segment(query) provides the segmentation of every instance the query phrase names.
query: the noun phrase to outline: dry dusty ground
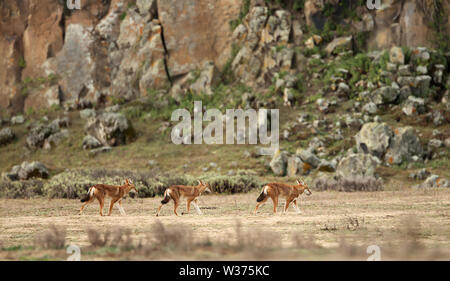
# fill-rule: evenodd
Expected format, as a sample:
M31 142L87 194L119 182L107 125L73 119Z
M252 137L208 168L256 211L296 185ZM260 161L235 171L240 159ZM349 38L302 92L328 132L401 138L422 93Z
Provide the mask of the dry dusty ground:
M270 200L262 207L257 215L251 214L257 195L256 191L247 194L203 196L199 201L205 215L199 216L192 207L191 214L177 217L173 214L173 202L163 208L161 217L154 217L161 198L136 199L126 198L123 205L128 215L120 216L118 209L114 208L112 216L99 217L97 203L88 206L83 215L79 216L77 212L81 204L78 200L53 199L0 199L0 259L67 259L66 249L44 249L42 243L35 239L52 225L66 230L65 245L75 244L80 246L83 260L110 259L291 259L367 259L366 248L370 245L379 245L382 259L395 259L450 260L450 189L405 189L395 191L346 193L338 192L315 192L309 197L303 195L300 204L301 214L296 214L292 208L285 214L281 214L281 204L277 215L272 214L272 204ZM127 246L93 246L87 235L87 229L95 229L101 234L108 230L130 229L131 241ZM175 241L173 245L161 238L155 239L161 232L154 229L158 220L166 227L165 234ZM194 243L188 247L179 240L191 235ZM178 210L180 214L186 209L183 203Z

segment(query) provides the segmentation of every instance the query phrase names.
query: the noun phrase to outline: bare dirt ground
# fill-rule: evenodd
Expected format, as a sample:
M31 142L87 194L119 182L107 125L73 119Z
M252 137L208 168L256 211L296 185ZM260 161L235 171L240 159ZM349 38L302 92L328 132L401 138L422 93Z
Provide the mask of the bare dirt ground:
M435 260L450 259L450 189L406 189L393 191L344 193L340 192L315 192L309 197L302 195L300 203L301 214L297 214L291 207L286 214L282 214L282 203L278 209L280 213L273 215L271 200L262 207L257 215L252 214L258 192L232 195L208 195L200 198L200 206L205 215L198 215L193 207L190 214L177 217L173 214L173 202L163 207L161 217L154 216L161 198L136 199L126 198L123 204L127 216L121 216L117 208L113 209L112 216L99 217L97 201L88 206L83 215L77 215L81 203L77 200L55 199L0 199L0 259L67 259L66 248L50 249L36 238L53 225L66 232L64 245L74 244L80 246L83 260L126 259L283 259L347 259L365 260L370 256L366 252L368 245L379 245L382 259L406 259ZM129 230L129 242L126 247L108 244L99 246L86 234L90 229L101 233L118 229ZM159 221L166 230L156 230ZM180 214L186 210L183 203L178 210ZM182 237L189 237L188 242ZM165 240L161 236L170 237Z

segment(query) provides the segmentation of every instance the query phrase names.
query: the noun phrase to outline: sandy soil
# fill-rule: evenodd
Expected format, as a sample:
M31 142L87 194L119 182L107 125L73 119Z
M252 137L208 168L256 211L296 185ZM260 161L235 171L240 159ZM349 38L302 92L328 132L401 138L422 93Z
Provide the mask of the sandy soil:
M75 244L85 248L91 246L85 230L92 228L99 231L112 230L120 228L131 230L133 241L141 241L151 233L152 227L158 220L167 226L178 226L182 229L191 230L196 241L226 241L237 244L237 226L246 233L262 233L271 234L281 241L281 247L288 248L295 244L293 237L301 237L309 243L324 249L340 249L344 240L363 249L370 245L403 245L412 239L428 250L443 249L450 249L450 189L429 189L423 190L409 189L397 191L345 193L333 192L316 192L310 197L302 195L300 203L301 214L297 214L292 207L283 215L281 203L276 214L272 214L272 204L270 200L262 207L257 215L252 214L257 193L229 195L210 195L200 198L200 205L205 215L198 215L193 207L190 214L177 217L173 214L173 202L163 207L161 217L156 217L155 213L161 198L136 199L126 198L123 204L127 216L121 216L118 209L114 207L112 216L99 216L97 203L90 204L83 215L77 215L81 203L77 200L53 199L0 199L0 245L4 251L18 246L29 247L34 251L38 251L40 246L35 244L35 237L53 225L66 230L66 245ZM179 215L186 210L183 203L179 209ZM450 258L445 252L438 257ZM12 251L7 251L9 257Z

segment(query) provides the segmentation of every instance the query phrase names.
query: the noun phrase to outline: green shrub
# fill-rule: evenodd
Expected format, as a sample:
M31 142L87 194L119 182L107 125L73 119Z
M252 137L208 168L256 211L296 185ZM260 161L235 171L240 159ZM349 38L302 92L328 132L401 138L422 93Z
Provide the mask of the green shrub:
M315 188L314 189L318 191L332 190L345 192L366 191L380 191L384 190L383 183L382 181L373 177L365 176L353 176L336 180L335 179L321 178L317 179L314 183Z
M17 198L30 198L43 195L43 182L39 180L28 180L24 181L0 181L0 198L8 198L12 199Z
M95 170L69 170L56 175L44 184L42 193L50 198L79 198L86 193L92 185L101 183L115 185L122 185L126 177L132 179L138 191L138 197L152 197L162 195L167 187L174 185L197 185L198 179L209 183L213 192L222 193L234 193L247 192L260 186L260 182L253 176L242 172L234 176L216 175L207 175L200 177L195 177L188 175L156 175L151 172L136 172L120 170L111 170L99 169Z

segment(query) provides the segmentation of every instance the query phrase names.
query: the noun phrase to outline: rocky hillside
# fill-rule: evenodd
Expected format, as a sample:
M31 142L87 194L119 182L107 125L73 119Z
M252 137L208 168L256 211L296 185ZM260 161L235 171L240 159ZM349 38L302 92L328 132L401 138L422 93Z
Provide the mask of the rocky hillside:
M161 169L174 169L195 174L207 171L236 174L234 170L251 168L257 174L279 177L314 176L317 188L347 190L349 185L379 187L374 178L394 179L429 186L448 186L450 146L449 106L450 2L443 0L383 0L380 9L368 9L366 1L348 0L135 0L81 0L81 10L69 10L63 1L47 0L1 1L0 5L0 49L4 55L0 58L0 150L3 156L1 167L6 178L15 181L43 175L47 177L65 168L95 167L98 161L107 166L111 160L120 168L132 166L137 169L149 167L141 151L151 152ZM192 109L194 100L202 100L205 108L281 108L281 151L273 151L270 160L260 156L260 151L251 147L227 148L199 160L186 151L175 150L167 145L170 135L170 113L180 107ZM20 163L25 160L51 161L50 173L38 163ZM133 161L122 157L127 148L137 155ZM248 159L247 163L235 162L242 157ZM226 161L217 155L227 155Z
M300 54L305 48L314 49L317 44L328 45L325 49L326 53L336 52L335 48L348 43L353 51L380 50L394 46L415 47L430 47L448 51L450 22L448 18L450 7L449 1L433 0L422 0L384 1L380 9L368 10L365 1L307 0L268 0L264 1L236 0L211 1L207 0L166 1L148 0L81 0L81 10L69 10L63 1L47 0L43 1L31 0L22 1L4 0L0 2L0 49L3 55L0 61L0 108L14 113L61 105L71 108L89 107L93 105L133 100L155 89L166 89L173 97L190 89L212 94L211 84L217 83L220 74L232 68L236 78L250 86L264 88L270 84L275 72L284 71L295 73L305 67ZM321 36L313 42L308 40L312 34ZM231 56L236 58L229 62ZM193 80L197 83L187 83Z

